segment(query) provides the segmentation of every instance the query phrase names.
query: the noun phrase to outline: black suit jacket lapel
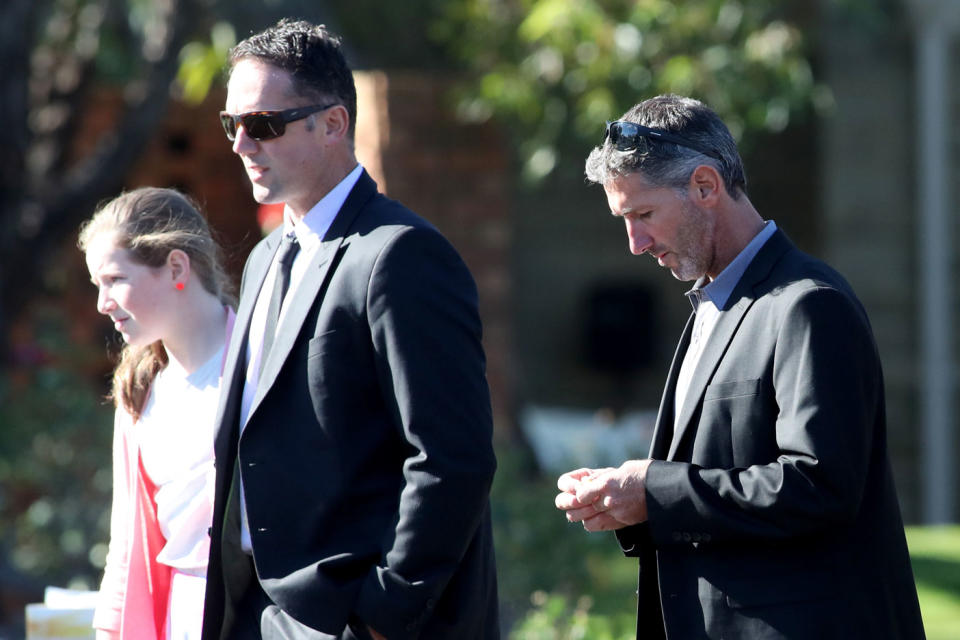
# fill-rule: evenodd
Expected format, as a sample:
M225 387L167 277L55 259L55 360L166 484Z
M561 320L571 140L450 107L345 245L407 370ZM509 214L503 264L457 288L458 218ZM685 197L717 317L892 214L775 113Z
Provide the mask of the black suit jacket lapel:
M683 441L695 435L694 420L702 403L704 393L708 384L727 350L747 311L756 299L754 289L761 282L767 278L774 265L792 245L783 233L778 230L768 240L750 263L718 317L715 325L693 374L677 423L677 428L665 459L674 460Z
M690 341L695 315L691 313L684 328L670 367L664 391L661 399L650 447L649 457L653 459L666 459L670 444L673 438L675 417L674 402L679 371Z
M263 365L257 390L250 409L251 416L255 413L263 398L273 385L279 372L291 351L311 309L315 304L329 276L338 251L346 247L348 233L360 211L377 192L376 184L364 170L351 191L323 239L306 270L302 279L293 295L289 297L288 305L277 328L277 334L267 359Z
M217 430L215 437L215 454L218 460L231 464L236 451L236 437L239 430L239 412L245 380L245 358L253 310L258 296L251 293L241 298L234 327L226 356L216 422ZM261 250L257 252L247 270L245 288L249 292L259 292L279 245L279 240L282 233L282 228L275 231L265 238Z

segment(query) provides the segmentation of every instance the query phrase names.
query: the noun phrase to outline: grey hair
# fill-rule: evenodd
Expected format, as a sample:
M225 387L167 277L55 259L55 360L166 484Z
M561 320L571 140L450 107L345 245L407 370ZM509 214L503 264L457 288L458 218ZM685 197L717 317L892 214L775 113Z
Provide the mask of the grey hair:
M713 150L720 156L719 160L687 147L667 142L648 140L645 150L619 151L607 140L592 150L587 159L585 169L587 181L602 184L631 173L640 173L652 186L683 189L697 166L706 165L713 167L720 175L729 194L735 199L746 192L746 174L734 140L727 127L715 112L703 103L691 98L672 95L661 95L641 102L626 112L620 119L676 135Z

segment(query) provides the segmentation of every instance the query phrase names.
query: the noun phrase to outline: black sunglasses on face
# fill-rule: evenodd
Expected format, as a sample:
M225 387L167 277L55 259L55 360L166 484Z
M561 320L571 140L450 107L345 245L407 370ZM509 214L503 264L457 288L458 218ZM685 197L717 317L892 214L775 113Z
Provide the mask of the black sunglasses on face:
M618 151L626 152L638 150L646 151L647 140L653 140L675 144L692 149L722 162L720 154L714 150L683 138L663 131L646 127L642 125L621 120L606 123L606 128L603 142L610 141Z
M220 119L227 137L231 141L235 140L238 126L242 125L248 136L253 139L259 141L269 140L282 136L285 132L285 124L305 118L314 113L331 108L340 103L332 103L325 105L315 105L291 109L272 111L256 111L233 115L224 111L220 111Z

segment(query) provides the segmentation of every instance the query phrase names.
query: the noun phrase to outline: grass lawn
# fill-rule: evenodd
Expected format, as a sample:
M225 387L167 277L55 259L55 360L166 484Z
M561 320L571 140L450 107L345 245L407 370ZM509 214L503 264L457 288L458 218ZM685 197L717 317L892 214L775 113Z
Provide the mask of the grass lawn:
M932 527L908 527L906 533L920 600L921 610L928 640L957 640L960 636L960 525Z

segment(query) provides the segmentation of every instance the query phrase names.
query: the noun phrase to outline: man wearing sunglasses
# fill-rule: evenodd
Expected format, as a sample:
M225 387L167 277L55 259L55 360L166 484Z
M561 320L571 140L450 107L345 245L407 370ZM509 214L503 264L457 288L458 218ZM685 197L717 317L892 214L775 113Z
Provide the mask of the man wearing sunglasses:
M592 151L585 166L588 179L603 186L611 213L625 223L631 253L648 254L680 280L695 282L687 295L695 308L681 336L662 399L648 459L627 461L618 468L574 470L560 477L556 506L589 531L614 530L624 552L640 561L638 638L861 639L917 639L924 633L887 451L884 394L880 362L866 313L847 282L827 265L799 251L773 221L765 221L747 198L744 168L730 133L715 113L698 101L676 96L660 96L640 103L607 127L603 143Z
M283 226L255 246L245 266L235 334L228 349L215 446L217 477L203 639L497 639L498 635L497 592L488 495L494 469L491 416L475 284L460 257L433 226L382 194L354 157L355 87L337 38L320 25L283 21L239 43L231 53L227 100L220 122L247 172L256 202L285 204Z

